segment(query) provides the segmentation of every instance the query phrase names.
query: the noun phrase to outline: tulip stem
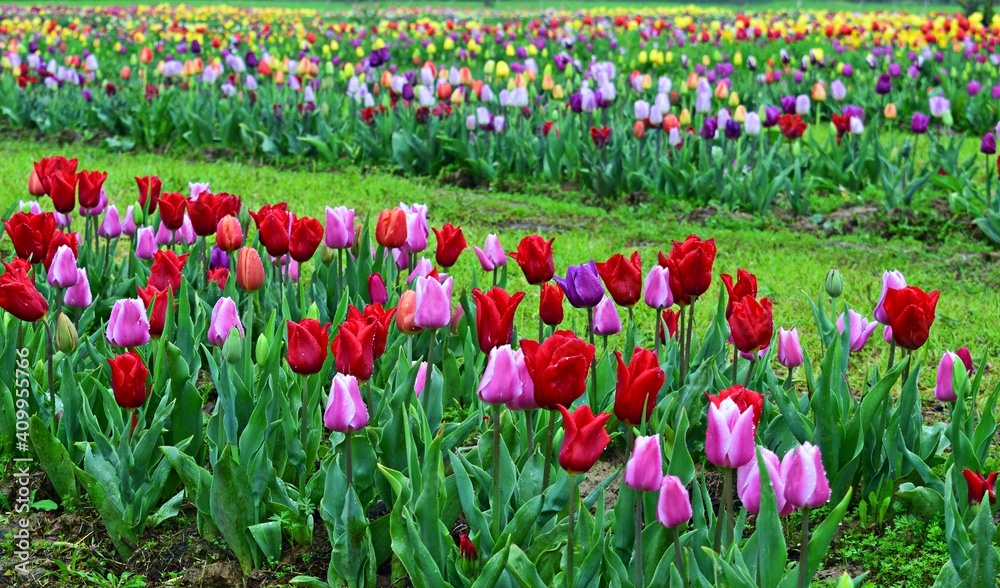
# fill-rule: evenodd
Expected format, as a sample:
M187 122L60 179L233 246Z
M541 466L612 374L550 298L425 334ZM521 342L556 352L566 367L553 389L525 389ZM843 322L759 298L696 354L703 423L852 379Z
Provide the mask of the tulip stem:
M896 346L894 341L890 343L889 359L888 360L887 371L892 369L894 362Z
M723 493L720 500L719 511L716 521L716 528L714 546L717 553L721 553L723 534L723 526L727 527L726 533L726 537L731 543L731 529L729 526L731 521L732 499L732 468L724 468L724 480Z
M303 460L303 467L299 490L301 495L304 490L309 468L308 459L308 452L307 448L308 442L309 425L307 416L308 414L308 402L309 392L307 375L303 375L301 386L300 430L300 441L304 455Z
M430 390L433 368L434 351L436 336L436 330L431 329L429 334L431 334L426 361L426 367L424 385L421 396L422 403L425 413L425 419L429 406L429 402Z
M634 567L635 581L636 588L640 588L644 586L643 575L643 563L642 532L644 524L643 515L643 498L641 492L636 491L634 507L635 530L633 563Z
M494 268L492 273L493 275L493 287L496 287L498 283L498 269Z
M755 362L755 360L751 358L748 368L745 380L744 387L749 387Z
M810 511L809 507L803 507L801 512L802 520L798 583L798 588L806 588L809 582L808 557L809 531L809 515Z
M685 346L685 352L684 363L685 375L690 371L691 351L693 336L693 331L695 314L694 310L697 297L692 297L689 307L689 311L687 325L687 334Z
M492 512L493 540L495 544L499 539L501 525L500 482L499 478L500 466L500 452L499 448L500 440L500 411L501 405L495 403L492 407L493 444L492 467L492 493L493 497Z
M654 331L653 335L654 341L654 346L658 367L661 363L660 348L661 347L660 336L660 330L662 326L660 310L654 307Z
M674 542L675 558L675 565L676 565L683 584L685 576L684 565L684 559L681 541L680 526L675 526L672 530Z
M56 433L56 409L54 379L54 342L52 330L52 326L47 322L42 320L46 332L47 344L47 356L48 382L51 413L50 430L54 438ZM53 321L57 318L57 314Z
M683 387L686 377L686 370L687 368L685 360L686 352L685 348L686 340L686 318L688 314L688 306L680 306L678 326L679 332L678 347L679 357L678 359L680 376L679 381L680 387Z
M739 353L738 349L734 344L733 352L731 384L734 385L736 384L738 377L738 363Z
M550 411L548 427L544 449L545 454L543 474L542 489L543 493L549 485L551 467L555 425L554 412Z
M791 390L793 386L793 375L794 367L788 367L788 373L787 378L785 384L785 390Z
M534 452L534 432L533 419L534 413L530 410L526 410L524 413L526 423L527 445L529 458Z
M575 542L574 541L574 524L576 504L579 500L579 493L576 476L575 474L570 474L570 490L568 512L568 535L566 560L567 564L566 568L567 588L573 588Z
M374 413L375 406L373 400L373 393L371 383L371 379L365 381L365 388L367 401L368 405L368 409Z
M352 441L353 431L348 430L345 435L345 445L344 449L345 459L345 469L348 489L352 486L353 480L353 458Z

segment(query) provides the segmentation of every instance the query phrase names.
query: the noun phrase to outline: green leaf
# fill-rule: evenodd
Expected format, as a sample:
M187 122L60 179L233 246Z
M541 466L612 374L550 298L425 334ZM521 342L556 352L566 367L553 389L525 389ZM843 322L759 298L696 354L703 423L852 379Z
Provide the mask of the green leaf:
M247 534L248 527L254 522L250 483L247 474L233 457L231 449L227 445L216 465L210 495L210 501L212 517L230 548L236 556L245 575L249 575L255 567L255 552Z
M276 521L270 521L250 526L249 530L256 543L269 563L275 563L279 561L281 556L282 535L280 523Z
M827 516L820 525L811 531L808 557L809 573L807 577L811 580L819 568L826 555L834 536L837 532L850 503L852 490L849 490L841 501ZM781 583L781 588L790 588L796 586L798 579L798 563L786 574Z
M756 448L761 490L759 513L757 517L757 554L759 562L759 577L760 587L769 588L776 587L781 580L787 558L787 552L785 540L778 512L776 497L765 462L759 447Z
M503 547L486 562L480 575L473 585L473 588L494 588L498 583L500 577L507 565L511 548L511 543L509 538Z
M509 555L507 561L507 569L522 588L547 588L547 586L539 575L535 565L519 547L515 544L511 544Z
M51 433L49 427L42 422L37 415L33 415L29 422L29 435L40 465L53 485L56 492L62 501L75 501L78 497L76 482L75 467L66 449Z
M90 502L99 512L111 539L119 553L127 559L136 547L137 539L131 527L124 522L122 510L118 505L109 500L104 488L94 476L80 468L76 468L77 477L86 491Z
M972 588L991 588L995 586L1000 564L1000 557L994 544L994 538L996 530L992 512L988 501L984 500L979 506L979 511L972 524L971 529L975 542L969 553L969 561L960 568L960 573L966 585Z

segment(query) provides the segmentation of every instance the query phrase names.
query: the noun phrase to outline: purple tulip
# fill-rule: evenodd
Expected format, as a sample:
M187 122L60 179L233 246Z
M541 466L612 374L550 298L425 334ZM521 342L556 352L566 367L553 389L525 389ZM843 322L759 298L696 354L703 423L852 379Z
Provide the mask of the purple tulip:
M221 249L217 246L213 246L210 254L209 263L210 269L229 268L230 266L230 259L229 254Z
M673 295L669 285L669 270L658 265L654 265L647 274L644 283L644 302L651 308L662 310L667 308L673 305L674 301Z
M353 376L338 373L334 376L324 411L323 419L325 427L333 432L348 433L362 429L368 424L369 418L368 410L362 398L357 379Z
M781 97L780 101L782 112L785 114L795 114L796 110L796 98L790 95L786 95Z
M418 328L439 329L450 325L451 315L451 301L453 282L452 277L447 277L443 283L432 277L421 277L416 280L416 295L414 323Z
M473 248L480 262L483 271L492 271L507 264L507 259L506 254L500 243L498 237L494 234L489 234L486 239L483 250L476 246Z
M806 442L788 452L782 460L781 465L781 471L784 484L784 498L788 507L795 508L818 508L830 500L831 491L822 460L820 448L810 443Z
M241 339L245 336L244 329L240 320L238 310L236 305L232 298L224 297L217 301L213 309L209 326L207 333L207 338L210 343L215 346L222 347L234 327L238 332Z
M726 398L717 405L709 403L705 449L708 460L716 466L724 468L738 468L753 459L754 445L754 415L753 408L749 406L741 413L735 402L730 398Z
M576 308L592 308L598 304L604 296L604 286L600 279L595 262L591 260L584 264L568 266L565 279L556 275L555 280L564 292L571 305Z
M477 394L484 403L491 404L505 404L511 402L521 394L522 382L516 366L516 353L509 344L491 349L486 368L478 386Z
M63 289L68 288L76 284L78 278L78 274L75 255L70 247L66 245L60 245L53 258L52 262L47 271L47 280L50 285L56 288Z
M958 355L949 351L944 353L939 364L936 376L936 382L934 392L936 399L942 402L954 402L957 398L954 386L954 367L956 363L962 366L962 360Z
M746 464L738 468L737 475L737 494L741 502L748 512L755 515L759 514L761 501L762 483L757 456L755 452ZM776 499L778 513L782 516L789 514L795 508L785 500L785 483L782 475L781 462L775 453L764 447L759 447L761 457L764 461Z
M765 107L765 114L764 127L769 128L774 127L778 122L779 117L782 112L781 108L774 106Z
M109 343L118 347L127 348L133 348L146 344L150 339L149 325L144 304L141 299L118 299L114 305L106 329L106 338Z
M969 96L974 96L982 91L982 84L976 80L971 80L966 87L967 92Z
M741 128L739 123L731 119L726 121L725 128L725 137L730 140L735 140L740 138L741 132Z
M927 133L930 117L918 111L911 116L911 132L918 134L923 134Z
M875 89L876 94L881 95L885 95L890 93L892 89L891 77L887 74L881 74L877 79Z
M850 309L848 312L850 324L850 351L853 353L862 350L873 333L878 324L876 321L868 321L865 317ZM845 328L844 317L842 313L837 320L838 332L843 333Z
M888 325L888 319L884 309L884 302L888 290L905 288L907 285L905 278L899 270L885 271L882 278L882 286L879 299L874 311L874 318L880 323L884 325Z
M841 80L837 79L832 82L830 88L830 92L831 96L834 100L839 102L843 101L846 97L846 88Z
M426 382L427 362L420 362L417 372L416 379L414 383L414 391L417 398L421 396ZM432 386L433 384L433 371L432 373Z
M989 132L982 136L980 147L980 152L986 155L991 155L995 154L997 149L996 140L996 136L993 132Z
M797 328L786 330L783 328L778 328L778 346L777 355L779 363L789 369L800 366L804 363L803 353Z
M667 475L662 477L657 505L657 520L666 527L670 528L679 526L691 519L692 511L689 494L686 488L678 477L671 475Z
M593 322L592 328L595 335L604 336L614 335L620 332L622 328L621 321L614 303L613 299L605 295L594 309Z
M77 280L75 284L67 289L64 293L63 300L64 304L68 307L82 309L89 307L92 302L92 295L90 291L88 275L85 268L79 268L77 271Z
M326 214L326 218L324 242L327 247L334 249L345 249L349 248L353 245L355 237L355 211L342 206L332 208L328 206L325 210Z
M659 490L663 476L662 469L662 456L659 435L636 437L633 450L625 469L625 482L627 486L638 491L653 492Z

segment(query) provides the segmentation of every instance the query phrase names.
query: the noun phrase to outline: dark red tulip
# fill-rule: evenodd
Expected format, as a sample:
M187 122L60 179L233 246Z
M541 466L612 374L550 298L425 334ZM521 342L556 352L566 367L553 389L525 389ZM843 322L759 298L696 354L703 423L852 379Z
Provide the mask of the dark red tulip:
M186 206L193 230L198 236L207 237L216 234L218 223L216 217L216 209L220 203L216 196L208 192L202 192L196 200L188 200ZM161 219L163 213L161 203Z
M660 266L670 269L670 287L676 303L681 306L689 304L692 298L700 296L706 292L711 284L712 272L716 251L714 239L704 241L694 235L690 235L682 242L673 241L673 246L668 256L660 252L658 258Z
M476 330L480 350L486 355L494 348L511 344L513 337L513 330L515 314L518 306L526 295L523 291L511 295L499 287L495 287L485 293L477 288L472 292L476 305Z
M142 300L146 308L149 315L150 335L154 336L158 336L162 335L165 325L169 295L169 291L165 289L159 289L152 285L147 285L146 288L142 288L136 287L139 296Z
M564 310L563 306L564 292L560 287L551 283L543 283L541 290L541 294L539 308L539 316L544 324L554 327L560 325L564 318Z
M111 369L111 382L115 400L121 408L130 409L140 408L144 403L147 397L147 380L149 376L149 371L138 352L133 349L112 359L107 360Z
M184 218L184 214L187 209L187 201L181 193L169 192L161 195L159 199L159 204L160 218L166 228L172 231L179 230L183 224Z
M767 297L758 302L755 298L747 296L743 298L734 304L732 314L728 320L733 341L738 350L745 353L756 355L759 351L768 347L771 341L773 333L773 316L771 303Z
M433 229L437 242L437 246L435 257L437 264L444 268L449 268L453 266L462 252L467 248L467 242L461 228L453 226L451 223L447 223L440 230L436 228Z
M657 332L661 342L666 343L668 334L670 338L676 338L678 331L678 327L679 313L673 310L668 309L663 311L660 322L657 327ZM664 325L666 325L667 332L664 334Z
M518 263L527 281L533 285L540 285L551 280L555 273L552 248L554 238L547 241L537 234L525 237L520 242L515 252L511 252L510 256Z
M348 308L348 313L347 320L359 320L363 322L370 318L374 319L376 328L373 346L373 357L376 361L384 354L387 343L388 334L393 323L396 310L396 308L384 309L381 303L373 303L365 306L363 313L351 304Z
M590 407L586 405L581 406L571 413L564 407L560 405L558 409L562 413L565 433L559 455L559 463L569 474L580 474L589 471L599 458L601 454L610 442L610 438L604 427L610 417L609 413L601 413L597 416L593 415Z
M617 362L617 380L614 404L614 413L619 420L633 426L641 425L643 417L648 420L656 404L656 398L665 381L665 375L654 352L646 349L636 347L630 362L627 366L620 351L615 351Z
M642 273L642 262L637 250L628 258L621 254L612 255L606 262L596 264L599 274L612 298L618 306L629 307L634 306L641 298L643 278Z
M324 236L324 227L317 219L308 217L298 217L293 220L289 241L289 255L296 261L301 263L311 260Z
M108 176L108 172L82 170L77 176L78 180L78 195L80 206L87 209L91 209L97 207L100 202L100 196L102 187Z
M935 319L936 305L940 294L939 290L927 294L918 287L908 286L903 288L887 290L883 307L892 331L892 336L895 343L905 349L914 350L920 348L927 340L929 336L929 331Z
M379 328L374 317L363 319L347 320L339 326L337 333L332 342L332 351L338 372L353 376L362 382L369 380L373 374L374 366L374 343L376 332Z
M75 211L76 205L77 175L74 173L58 172L49 177L49 195L53 202L56 211L65 214Z
M12 243L16 255L32 264L42 263L46 256L53 235L56 230L56 220L52 213L33 214L22 212L17 212L9 219L3 221L7 233Z
M735 284L731 275L723 274L721 278L727 290L729 299L727 304L726 315L727 320L731 317L734 303L748 296L752 298L756 298L758 290L756 276L748 271L742 269L738 269Z
M996 481L998 476L998 472L991 473L986 476L966 468L962 470L968 487L968 500L969 504L980 504L987 495L991 504L995 504L997 499L996 494Z
M287 360L293 372L304 375L319 373L328 355L329 343L329 322L324 325L313 319L306 318L297 322L287 321L287 331L288 343Z
M9 263L3 262L5 270L0 277L0 307L20 320L28 322L34 322L44 317L48 310L48 304L44 297L37 291L33 278L29 274L31 267L27 261L19 258Z
M258 212L249 211L256 224L260 241L272 257L279 258L288 253L289 241L290 220L286 202L275 205L264 205Z
M42 189L41 193L46 195L50 194L51 186L51 180L55 174L76 174L78 163L78 159L68 159L62 156L45 157L38 162L34 162L34 170Z
M138 201L141 208L148 213L152 213L156 211L162 190L162 181L156 176L135 177L139 193Z

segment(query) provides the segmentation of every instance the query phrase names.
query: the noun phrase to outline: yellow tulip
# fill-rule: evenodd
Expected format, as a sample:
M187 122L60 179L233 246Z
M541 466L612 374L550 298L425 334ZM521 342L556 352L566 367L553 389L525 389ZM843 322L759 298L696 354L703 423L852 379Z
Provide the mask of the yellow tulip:
M688 89L693 90L697 88L699 83L699 77L696 72L691 72L688 77L686 81L686 85Z
M741 53L738 49L734 55L732 61L734 66L741 66L743 62L743 58Z
M723 82L719 82L716 87L715 92L715 97L720 100L725 100L729 95L729 89L727 85Z
M553 87L552 94L553 99L560 100L564 98L564 93L563 89L561 85L558 84Z
M746 109L744 105L740 104L735 108L733 116L733 120L739 123L743 123L745 121L746 113ZM731 96L736 94L734 92Z
M493 60L487 60L484 65L484 74L493 74L495 70L496 65Z
M509 65L504 61L497 61L495 68L494 75L499 78L503 78L509 76L510 72Z
M551 91L554 87L554 82L553 78L549 75L545 74L542 81L542 87L544 91Z
M646 64L648 61L648 56L647 51L643 50L639 52L638 57L638 62L641 64Z
M827 91L824 84L822 82L818 82L813 85L811 97L813 101L822 102L826 100L827 96Z
M690 125L691 121L691 115L688 109L684 108L681 112L679 118L679 123L682 125Z
M729 106L734 107L741 106L740 102L740 97L737 92L733 91L734 92L730 92L729 99Z

